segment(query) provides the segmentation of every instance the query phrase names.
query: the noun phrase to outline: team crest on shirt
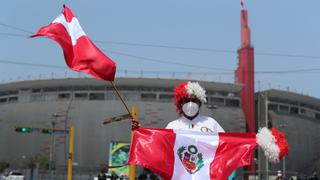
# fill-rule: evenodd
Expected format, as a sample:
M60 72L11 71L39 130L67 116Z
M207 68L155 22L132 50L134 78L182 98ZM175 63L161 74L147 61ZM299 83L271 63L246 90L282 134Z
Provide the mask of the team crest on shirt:
M202 153L199 152L197 147L194 145L191 145L187 146L181 146L177 151L177 153L183 165L187 171L191 174L193 174L200 170L204 165L203 156L202 158Z

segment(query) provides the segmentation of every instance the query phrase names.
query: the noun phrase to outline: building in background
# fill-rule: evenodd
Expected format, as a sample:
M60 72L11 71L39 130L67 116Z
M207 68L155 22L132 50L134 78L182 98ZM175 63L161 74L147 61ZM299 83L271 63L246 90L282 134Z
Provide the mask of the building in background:
M320 171L320 155L319 151L320 147L320 136L319 132L320 126L320 100L316 98L296 93L280 90L272 89L255 93L256 101L256 123L258 127L266 127L264 126L275 127L285 133L287 139L289 144L289 155L280 162L276 164L271 164L273 163L266 164L264 153L259 153L257 160L258 169L264 174L269 170L269 174L275 174L277 170L281 170L284 176L289 177L297 173L299 174L310 175L313 170Z
M75 153L74 160L78 166L95 167L107 163L110 141L130 142L130 120L125 120L105 125L102 124L104 119L128 113L124 107L109 83L89 78L76 78L74 79L55 79L17 82L0 85L0 143L5 146L0 149L0 161L8 161L15 166L21 166L22 156L31 157L38 155L49 156L52 144L54 144L53 153L56 166L66 165L66 157L68 145L68 137L63 134L55 134L53 143L51 135L37 132L23 133L16 133L13 127L51 128L54 121L55 128L62 129L74 126L75 130ZM164 128L167 123L177 118L178 114L173 104L173 88L181 81L170 79L120 78L116 80L116 85L129 107L137 105L139 120L144 127ZM234 84L210 82L203 82L199 83L207 90L208 104L203 105L202 113L213 117L228 131L245 131L245 123L238 94L242 86Z
M109 83L89 78L75 78L73 79L56 79L14 82L0 85L0 143L4 146L0 147L0 161L8 161L14 168L23 166L23 157L29 158L38 155L49 156L51 143L51 134L45 134L37 132L21 133L13 131L14 127L51 128L54 121L56 128L61 129L71 126L75 126L75 151L74 162L77 167L97 167L108 162L109 143L113 141L130 142L130 120L125 120L105 125L102 124L103 120L109 117L125 114L126 111ZM307 174L313 170L319 168L319 158L320 139L318 131L320 127L320 100L315 98L286 91L273 90L256 93L257 128L272 125L285 132L290 145L290 153L284 162L275 165L269 164L270 173L285 168L286 173L291 174L296 173ZM130 107L134 105L138 106L138 116L142 126L147 127L164 128L169 121L176 119L178 115L172 102L173 94L172 89L181 81L172 79L122 78L118 78L116 82L117 86L126 102ZM242 85L223 83L200 81L201 85L207 90L208 102L201 109L203 114L214 117L226 131L246 132L246 123L239 95ZM65 139L64 134L55 134L54 141L53 159L57 167L65 165L68 143L68 135ZM257 158L257 172L266 173L264 157L261 153ZM265 110L267 103L268 111ZM265 117L269 118L266 123Z

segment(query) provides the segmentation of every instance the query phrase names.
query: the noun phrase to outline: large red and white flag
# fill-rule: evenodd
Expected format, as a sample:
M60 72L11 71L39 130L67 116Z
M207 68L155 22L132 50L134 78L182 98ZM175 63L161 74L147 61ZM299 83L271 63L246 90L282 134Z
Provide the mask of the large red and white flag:
M115 76L116 68L116 64L108 57L101 52L87 36L81 27L77 19L69 8L64 5L63 12L50 24L46 26L40 28L36 34L30 37L44 36L48 37L57 42L62 47L66 63L67 63L68 67L76 71L88 73L97 78L103 80L113 81Z
M157 129L137 128L134 132L129 154L128 164L141 165L151 170L166 180L173 179L178 180L192 180L196 179L207 180L226 180L232 171L239 167L251 164L254 154L253 150L256 146L256 133L203 133L190 131L186 131L166 129Z

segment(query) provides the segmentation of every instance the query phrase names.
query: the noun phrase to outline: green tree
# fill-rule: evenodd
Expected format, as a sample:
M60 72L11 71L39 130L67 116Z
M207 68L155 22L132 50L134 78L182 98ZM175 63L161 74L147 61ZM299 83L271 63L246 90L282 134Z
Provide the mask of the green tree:
M4 161L0 162L0 173L4 172L4 170L10 167L10 164L7 162Z
M47 167L48 165L48 161L49 163L48 157L43 155L36 155L36 156L29 158L25 161L25 166L31 169L35 168L38 163L39 165L40 169L42 167Z

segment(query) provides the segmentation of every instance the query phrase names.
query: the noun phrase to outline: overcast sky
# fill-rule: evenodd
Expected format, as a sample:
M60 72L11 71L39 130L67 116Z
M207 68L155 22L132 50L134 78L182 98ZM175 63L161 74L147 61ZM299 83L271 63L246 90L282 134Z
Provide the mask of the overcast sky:
M157 77L186 77L204 80L230 82L234 81L233 73L237 65L237 56L236 52L240 45L240 4L238 0L135 0L72 1L32 0L8 0L1 3L0 12L0 83L37 78L63 77L67 72L67 76L79 76L66 67L61 49L55 42L46 38L31 39L26 37L41 27L50 23L61 13L63 3L70 7L74 12L87 35L95 42L97 46L117 63L117 77L130 76ZM246 0L245 5L249 12L249 24L251 29L252 41L255 51L256 91L270 88L287 89L319 98L320 94L319 76L320 72L320 0L299 1L295 0Z

